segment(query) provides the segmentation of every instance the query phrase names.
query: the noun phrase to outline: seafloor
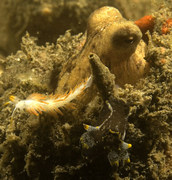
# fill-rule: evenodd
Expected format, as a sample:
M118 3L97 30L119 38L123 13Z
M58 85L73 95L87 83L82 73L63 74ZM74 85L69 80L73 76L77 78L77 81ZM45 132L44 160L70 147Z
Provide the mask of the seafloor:
M0 179L4 180L11 179L21 180L22 179L44 179L48 180L55 179L60 180L79 179L88 180L97 179L101 180L110 179L125 179L168 180L172 179L172 100L171 96L172 82L172 31L162 35L161 28L165 20L172 17L172 5L170 1L153 1L145 0L139 1L135 0L125 1L77 1L48 1L34 0L30 1L18 0L14 2L7 0L0 1L0 22L1 26L0 35L0 50L1 54L0 63L0 165ZM62 109L63 116L53 117L47 114L43 114L37 117L24 111L16 111L12 121L11 115L14 108L13 104L5 105L11 94L23 99L27 98L31 94L36 92L46 94L50 94L58 91L59 75L63 66L69 59L73 58L81 51L84 40L84 34L72 35L83 31L86 27L86 19L93 10L105 5L115 6L122 12L123 16L131 20L136 20L148 13L153 15L156 19L153 34L148 33L148 50L145 58L150 64L150 71L148 75L142 79L134 86L126 84L124 88L119 88L118 98L123 99L130 108L128 120L127 131L125 141L132 144L132 148L129 150L131 162L129 164L121 165L114 170L109 163L106 154L99 154L101 155L92 159L82 157L82 149L80 143L80 137L85 131L83 127L83 123L98 125L100 124L99 115L103 107L103 98L97 89L91 93L87 92L75 100L77 110ZM89 104L84 103L84 95L89 96ZM64 30L73 29L72 33ZM22 43L19 42L22 36ZM58 34L64 34L59 37ZM13 52L14 54L8 55Z

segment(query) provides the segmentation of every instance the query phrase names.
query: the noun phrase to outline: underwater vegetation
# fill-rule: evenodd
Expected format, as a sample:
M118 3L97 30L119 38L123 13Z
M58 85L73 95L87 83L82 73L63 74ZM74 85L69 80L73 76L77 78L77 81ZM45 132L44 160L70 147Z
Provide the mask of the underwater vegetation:
M70 31L59 37L55 44L37 45L36 40L27 33L22 39L21 48L16 54L0 59L3 69L0 79L1 84L0 91L1 96L0 131L0 179L129 179L172 179L172 113L171 101L172 78L172 64L171 59L172 49L171 45L172 39L171 23L172 11L166 0L164 6L159 8L159 12L148 17L153 17L153 32L143 32L141 27L135 23L146 19L133 22L124 19L118 10L112 7L104 7L94 11L88 20L87 30L86 34L71 35ZM59 112L57 116L52 116L55 111ZM12 100L8 105L4 105L7 101ZM145 23L145 27L150 28L149 24ZM165 22L167 30L163 30ZM30 111L31 115L25 112ZM88 79L91 75L92 80Z

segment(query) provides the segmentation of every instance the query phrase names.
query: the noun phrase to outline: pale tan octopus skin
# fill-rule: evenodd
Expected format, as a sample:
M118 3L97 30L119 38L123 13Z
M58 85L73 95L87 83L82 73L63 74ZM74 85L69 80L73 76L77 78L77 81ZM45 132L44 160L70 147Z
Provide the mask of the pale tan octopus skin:
M144 77L149 70L149 65L144 58L146 45L141 39L142 38L142 34L140 30L133 22L125 20L117 9L110 7L106 6L99 9L93 12L90 16L88 20L87 31L87 37L86 42L83 48L79 54L75 59L71 59L64 65L59 77L59 81L57 89L58 94L64 91L74 87L81 82L86 78L90 76L91 72L90 64L88 57L90 53L94 53L98 55L103 63L110 69L111 73L115 74L115 83L122 87L127 83L134 85L140 78Z

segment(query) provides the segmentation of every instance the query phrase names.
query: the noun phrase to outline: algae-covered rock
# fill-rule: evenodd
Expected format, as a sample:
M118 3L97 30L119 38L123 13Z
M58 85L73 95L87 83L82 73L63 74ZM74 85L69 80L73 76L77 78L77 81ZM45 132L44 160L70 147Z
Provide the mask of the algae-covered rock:
M122 88L112 86L114 79L114 75L110 74L109 70L101 63L100 74L103 79L100 83L100 87L94 80L91 88L84 91L81 96L73 101L76 105L76 110L62 108L63 116L53 117L45 113L39 116L30 115L25 111L17 110L13 116L14 104L8 103L10 95L14 95L21 99L25 99L32 93L50 94L56 92L62 93L70 89L70 87L57 87L60 81L59 76L63 67L80 53L85 36L81 34L74 36L68 30L64 35L59 37L56 43L52 44L47 43L46 46L38 46L35 38L31 37L28 32L22 39L21 48L16 54L0 59L1 74L0 77L0 112L0 179L107 179L171 179L172 177L172 114L171 90L172 86L172 64L171 60L172 48L172 31L166 34L162 34L162 26L165 20L172 17L170 3L166 0L157 13L152 14L156 17L154 32L149 35L148 50L145 59L150 65L150 69L149 74L134 85L127 84ZM106 153L94 152L95 157L90 158L89 154L86 158L82 156L82 149L80 143L80 138L85 131L83 127L83 122L94 126L98 126L103 122L108 115L104 106L105 102L114 92L114 97L118 100L122 100L130 109L128 117L128 127L126 127L126 132L125 141L131 143L132 147L129 151L131 162L113 169L110 164ZM90 93L91 89L95 91ZM108 145L109 150L112 147ZM89 102L88 104L82 102Z

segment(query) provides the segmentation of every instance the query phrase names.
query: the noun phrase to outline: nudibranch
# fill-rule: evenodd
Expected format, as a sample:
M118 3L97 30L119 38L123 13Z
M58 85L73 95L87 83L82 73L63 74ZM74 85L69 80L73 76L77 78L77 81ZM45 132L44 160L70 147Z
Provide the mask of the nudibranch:
M57 113L58 114L64 115L63 114L60 109L65 107L68 108L75 109L75 105L72 101L78 96L84 92L84 90L91 86L92 82L92 78L90 75L90 77L80 84L78 85L73 89L66 93L62 95L58 94L44 95L45 94L34 93L30 95L24 100L20 100L18 97L14 96L10 96L10 101L5 104L14 104L15 106L14 111L13 109L12 118L17 109L26 111L37 116L42 113L45 112L55 117L57 117Z
M93 78L93 83L95 83L104 100L105 104L103 109L100 113L100 118L98 122L99 124L98 126L93 126L84 124L84 128L88 131L81 136L80 141L82 146L83 152L82 150L84 156L88 157L88 159L93 159L98 156L100 157L103 154L107 155L109 161L112 166L118 166L122 162L123 166L126 162L130 162L129 155L127 151L132 145L125 142L124 141L126 133L129 110L129 108L124 101L118 98L114 95L114 91L116 87L113 76L105 66L95 54L90 54L90 63L92 68ZM101 118L104 121L100 124Z
M114 104L113 105L106 101L109 111L109 116L105 119L103 123L98 126L94 126L96 127L90 125L84 124L84 127L87 132L86 132L81 136L80 140L82 147L82 151L83 155L91 159L93 159L98 156L102 154L106 154L108 158L109 162L111 166L118 166L121 161L123 165L128 162L130 162L130 160L129 155L127 150L132 147L132 145L125 142L124 141L125 136L126 132L127 118L127 113L123 112L126 111L125 103L124 105L122 101L116 102L110 102Z
M60 74L57 89L58 92L64 91L65 89L72 88L79 82L80 82L91 74L91 70L89 62L88 57L90 53L94 53L99 56L101 61L106 65L115 76L115 80L118 85L122 87L127 83L134 84L141 78L147 74L149 70L149 66L148 62L144 58L146 49L146 45L142 39L142 34L138 26L134 22L128 21L121 16L120 12L116 8L105 6L93 12L88 19L86 34L87 34L86 41L80 53L74 58L69 59L64 65Z

